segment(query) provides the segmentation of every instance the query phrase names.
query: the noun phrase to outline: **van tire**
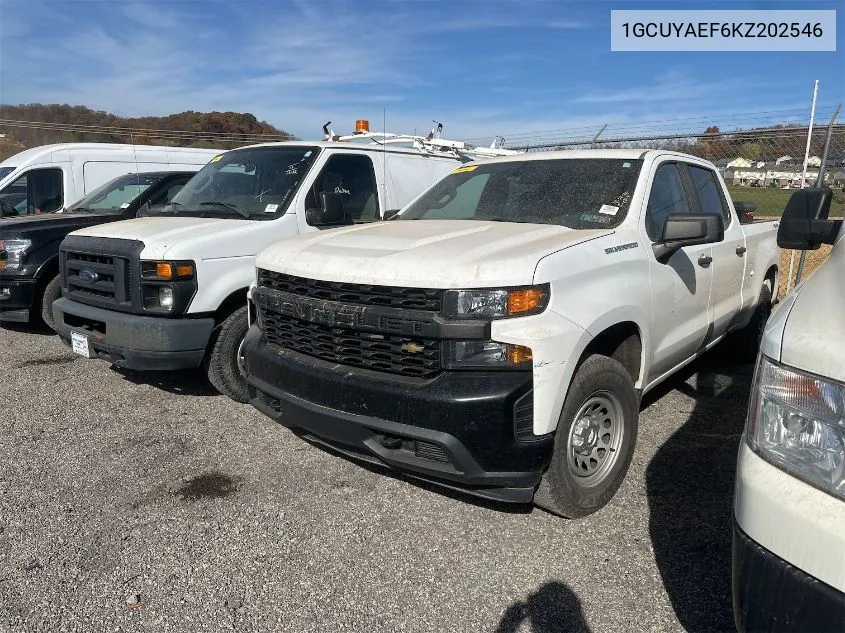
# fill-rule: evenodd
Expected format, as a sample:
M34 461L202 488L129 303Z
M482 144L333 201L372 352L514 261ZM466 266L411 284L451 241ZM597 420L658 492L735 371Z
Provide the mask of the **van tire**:
M54 301L60 298L62 293L60 277L57 273L46 285L40 299L40 317L44 324L55 332L55 319L53 314L52 305Z
M749 363L755 362L758 354L765 326L771 314L772 302L772 294L768 279L762 286L759 300L749 323L741 329L733 333L729 338L734 357L738 362Z
M624 365L613 359L600 355L590 355L578 368L571 382L559 419L551 462L535 495L534 503L554 514L567 518L579 518L594 513L608 503L620 486L629 468L636 442L640 398Z
M246 378L240 366L238 355L241 349L241 345L248 330L247 313L247 307L243 306L235 311L219 325L217 335L204 363L207 375L210 382L220 393L227 396L236 402L245 403L249 402Z

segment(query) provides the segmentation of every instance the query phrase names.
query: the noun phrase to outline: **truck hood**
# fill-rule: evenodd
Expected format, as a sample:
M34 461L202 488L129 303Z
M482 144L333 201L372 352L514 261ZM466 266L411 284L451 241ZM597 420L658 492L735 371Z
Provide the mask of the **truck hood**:
M612 232L608 230L575 230L553 225L462 220L397 220L317 232L278 241L260 253L255 266L289 274L332 281L437 288L508 286L532 283L538 261L551 253Z
M40 236L57 235L63 236L72 231L87 227L121 220L121 216L113 214L79 213L63 213L61 214L48 214L0 219L0 237L10 238L19 237L25 238L36 234Z
M781 361L785 364L822 376L845 382L845 365L842 361L842 351L845 346L845 295L843 288L845 273L845 237L841 237L829 257L800 287L784 326L782 342Z
M169 217L143 217L118 222L105 226L94 226L74 233L74 235L142 241L145 246L144 257L163 257L168 254L168 249L176 245L186 246L186 242L198 243L209 237L220 242L224 237L229 249L239 250L239 241L232 239L234 232L257 225L257 221L237 220L223 218ZM251 255L255 253L225 252L220 251L220 256ZM246 243L242 248L249 250Z

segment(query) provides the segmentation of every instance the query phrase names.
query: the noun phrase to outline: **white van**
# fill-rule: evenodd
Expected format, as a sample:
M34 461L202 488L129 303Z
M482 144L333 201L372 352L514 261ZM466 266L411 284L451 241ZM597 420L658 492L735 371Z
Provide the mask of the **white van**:
M736 626L741 631L845 632L845 363L842 350L845 345L845 291L842 280L845 269L845 239L841 220L827 220L831 198L831 189L809 189L794 193L780 223L778 242L782 248L816 250L824 243L835 245L828 259L808 278L784 298L764 329L752 392L748 420L738 456L734 506L733 567L733 603Z
M41 146L23 151L0 163L0 217L40 214L60 211L101 185L119 176L133 172L170 171L196 171L221 151L209 149L98 143L66 143Z

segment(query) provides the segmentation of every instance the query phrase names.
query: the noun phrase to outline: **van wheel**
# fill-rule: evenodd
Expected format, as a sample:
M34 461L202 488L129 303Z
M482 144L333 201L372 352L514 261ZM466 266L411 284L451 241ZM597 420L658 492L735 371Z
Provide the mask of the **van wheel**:
M53 302L61 297L61 284L59 275L55 275L45 286L40 305L41 319L51 330L55 331L55 321L52 308Z
M627 369L616 360L600 355L592 355L583 362L574 376L560 415L551 462L535 496L535 503L546 510L567 518L580 518L595 512L608 503L620 486L628 470L633 454L638 426L639 398Z
M771 315L772 301L772 293L767 280L762 287L759 299L753 315L749 323L743 328L734 332L730 338L734 357L740 362L751 363L755 362L767 321Z
M242 355L243 342L248 329L247 314L247 306L242 306L221 323L213 346L206 359L205 366L208 378L212 385L222 394L240 403L248 403L248 395L245 372Z

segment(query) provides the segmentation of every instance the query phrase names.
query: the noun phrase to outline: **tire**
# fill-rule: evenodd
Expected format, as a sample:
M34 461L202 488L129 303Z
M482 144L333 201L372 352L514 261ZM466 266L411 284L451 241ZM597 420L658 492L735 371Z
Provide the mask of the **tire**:
M55 275L47 284L44 289L40 302L40 317L44 324L55 332L55 321L52 309L53 302L61 297L61 284L59 275Z
M206 373L211 384L222 394L237 402L248 403L248 393L245 375L240 357L241 346L248 329L247 316L247 307L243 306L234 312L220 324L216 337L205 362Z
M765 326L771 313L772 303L772 293L767 280L762 287L760 296L752 318L745 327L733 333L730 338L733 355L737 361L745 363L752 363L756 361Z
M629 373L621 363L606 356L591 355L581 364L573 378L560 415L551 462L535 495L535 504L555 514L568 518L580 518L595 512L608 503L620 486L629 468L636 441L640 398Z

